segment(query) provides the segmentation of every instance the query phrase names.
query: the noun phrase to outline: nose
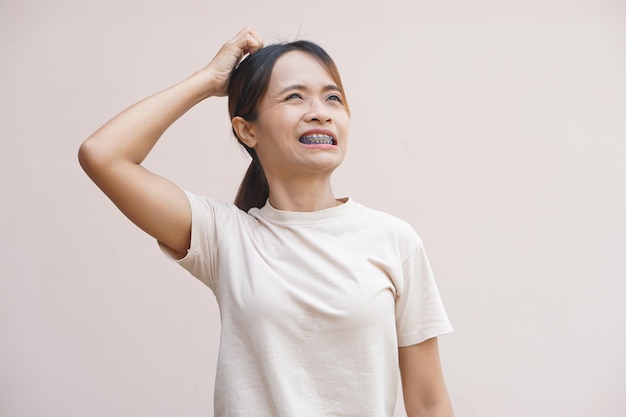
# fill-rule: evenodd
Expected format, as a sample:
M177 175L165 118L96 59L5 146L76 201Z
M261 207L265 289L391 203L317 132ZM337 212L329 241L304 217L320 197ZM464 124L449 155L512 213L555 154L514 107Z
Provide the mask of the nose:
M307 115L307 119L312 122L326 123L333 121L329 111L321 100L315 99L317 100L312 100L310 105L309 112Z

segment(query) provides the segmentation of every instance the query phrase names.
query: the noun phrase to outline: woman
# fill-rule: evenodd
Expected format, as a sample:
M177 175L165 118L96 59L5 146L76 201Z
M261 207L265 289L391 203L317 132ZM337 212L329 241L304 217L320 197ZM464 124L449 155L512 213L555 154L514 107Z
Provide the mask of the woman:
M265 47L258 33L247 27L225 44L207 66L178 84L130 107L108 122L82 144L78 157L85 171L130 220L156 239L168 254L212 289L219 303L222 327L215 393L215 416L252 416L393 416L399 368L408 416L452 416L452 412L441 369L436 337L451 330L419 237L408 224L389 215L366 208L347 198L337 200L332 191L330 177L345 155L350 115L341 81L333 61L318 45L303 41ZM146 170L140 164L166 129L189 109L207 97L227 95L234 134L253 158L234 205L199 197Z

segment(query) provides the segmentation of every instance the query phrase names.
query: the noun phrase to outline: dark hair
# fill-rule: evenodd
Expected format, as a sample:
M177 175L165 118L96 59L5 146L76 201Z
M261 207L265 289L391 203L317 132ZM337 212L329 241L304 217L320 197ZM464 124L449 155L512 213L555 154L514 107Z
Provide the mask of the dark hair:
M287 43L269 45L248 56L235 68L231 74L228 86L228 107L231 120L238 115L251 123L257 119L257 109L267 91L274 66L279 57L288 52L295 51L302 51L317 59L328 72L345 98L344 90L338 70L332 58L318 45L309 41L301 40ZM242 210L247 212L250 208L264 206L269 196L269 185L265 176L261 163L255 150L249 147L238 137L233 127L233 132L239 142L253 159L240 185L235 201L235 205Z

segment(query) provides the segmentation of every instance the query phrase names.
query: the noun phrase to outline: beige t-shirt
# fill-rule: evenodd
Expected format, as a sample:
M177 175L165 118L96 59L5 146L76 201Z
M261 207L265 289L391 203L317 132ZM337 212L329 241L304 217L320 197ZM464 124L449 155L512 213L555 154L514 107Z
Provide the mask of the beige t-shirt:
M232 204L219 202L187 193L192 209L192 237L189 252L179 263L213 290L219 304L222 326L215 389L215 417L320 417L324 416L391 417L395 406L398 381L398 346L408 346L451 331L421 240L410 225L388 214L367 208L349 199L341 206L314 212L281 212L269 205L245 213Z

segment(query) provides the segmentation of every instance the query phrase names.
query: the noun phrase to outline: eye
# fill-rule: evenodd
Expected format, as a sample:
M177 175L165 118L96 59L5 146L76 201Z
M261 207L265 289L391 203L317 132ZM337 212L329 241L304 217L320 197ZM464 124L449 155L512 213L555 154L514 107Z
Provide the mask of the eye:
M286 98L286 100L297 99L302 99L302 95L298 93L290 93Z
M327 98L330 101L335 101L339 103L343 103L343 99L339 95L335 94L331 95Z

